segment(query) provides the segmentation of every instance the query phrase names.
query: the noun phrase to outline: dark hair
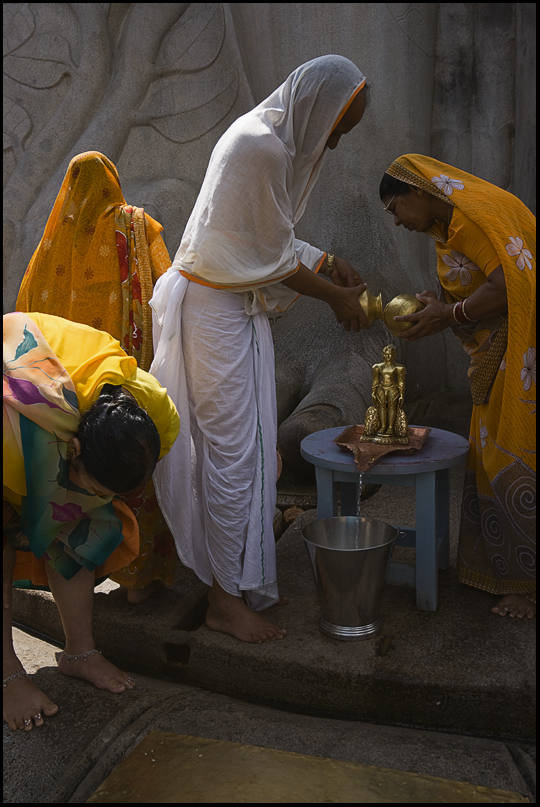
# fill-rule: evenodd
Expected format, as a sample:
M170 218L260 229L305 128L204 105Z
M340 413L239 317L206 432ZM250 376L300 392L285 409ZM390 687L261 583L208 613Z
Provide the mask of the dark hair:
M379 193L381 201L388 196L392 197L395 196L403 196L411 192L411 187L406 183L386 173L385 173L381 181L379 189Z
M81 451L79 458L87 474L95 479L101 485L118 494L130 492L140 487L147 482L153 472L161 451L161 442L157 428L150 417L122 387L106 384L98 398L82 418L77 436L81 444Z

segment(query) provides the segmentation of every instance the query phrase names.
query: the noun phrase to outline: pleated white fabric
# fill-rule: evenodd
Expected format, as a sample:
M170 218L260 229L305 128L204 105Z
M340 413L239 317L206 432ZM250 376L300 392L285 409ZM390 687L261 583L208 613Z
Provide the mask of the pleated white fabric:
M285 311L298 295L279 282L295 272L300 262L316 271L325 253L295 238L294 226L302 214L321 167L328 136L366 80L355 64L340 56L324 56L300 66L267 100L232 124L215 147L198 198L171 268L157 282L151 304L153 310L154 360L150 370L170 394L180 414L180 435L169 453L157 464L154 480L160 506L174 537L181 561L210 586L213 576L224 590L235 596L243 595L251 609L262 610L278 600L273 523L276 495L277 460L276 455L277 426L273 342L265 310Z
M264 313L247 315L243 296L194 284L175 272L168 272L158 281L153 299L155 352L151 373L166 386L178 408L181 425L180 434L169 454L157 465L154 478L159 503L175 539L179 557L205 584L212 585L212 575L226 592L238 596L244 593L249 607L260 611L278 600L273 523L276 498L277 459L276 454L277 427L273 344L268 319Z

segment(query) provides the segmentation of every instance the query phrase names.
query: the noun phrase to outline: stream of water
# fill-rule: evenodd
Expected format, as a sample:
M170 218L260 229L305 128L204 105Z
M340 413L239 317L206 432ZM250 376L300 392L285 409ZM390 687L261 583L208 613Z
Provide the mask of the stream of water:
M357 505L356 514L357 522L356 529L355 548L359 547L360 524L361 512L361 500L363 481L363 475L360 471L358 482L358 488Z

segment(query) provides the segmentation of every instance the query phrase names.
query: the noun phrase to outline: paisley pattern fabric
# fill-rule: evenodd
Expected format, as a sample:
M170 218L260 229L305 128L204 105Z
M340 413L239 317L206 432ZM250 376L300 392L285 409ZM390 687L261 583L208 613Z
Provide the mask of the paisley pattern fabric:
M535 217L521 201L511 194L466 172L423 155L407 154L395 161L387 172L425 190L431 184L435 197L443 193L454 209L447 241L436 228L428 234L435 238L438 262L437 271L445 301L465 300L485 282L490 272L498 265L503 267L508 301L508 334L507 347L485 404L473 406L458 553L458 573L461 581L499 595L517 593L536 599L536 340ZM471 359L469 375L472 379L501 327L503 318L498 317L454 330Z
M21 285L17 301L17 310L52 314L105 331L119 341L127 354L134 357L141 369L148 370L153 357L151 309L148 304L156 281L169 267L171 262L161 234L163 227L141 209L128 205L122 193L117 170L113 163L100 152L87 152L72 158L40 243L31 260ZM115 581L129 588L143 588L155 579L172 586L176 562L174 542L155 500L154 486L151 479L144 490L134 497L138 506L131 509L139 522L141 554L136 562L114 576Z
M137 532L134 518L126 506L118 502L118 513L112 496L98 496L76 485L70 480L67 453L68 442L77 432L80 420L76 391L69 375L35 323L24 313L4 315L4 341L3 411L4 429L4 490L20 494L20 516L17 529L13 529L13 504L10 511L12 526L8 538L17 550L32 553L35 558L45 560L66 579L70 579L83 567L91 571L101 568L98 574L102 577L105 562L111 571L137 554ZM123 542L122 552L115 552Z

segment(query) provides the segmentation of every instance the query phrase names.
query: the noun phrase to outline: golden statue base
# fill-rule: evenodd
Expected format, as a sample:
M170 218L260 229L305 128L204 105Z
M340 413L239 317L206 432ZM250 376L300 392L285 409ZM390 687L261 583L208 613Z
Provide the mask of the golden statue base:
M363 435L359 438L360 442L371 442L382 445L405 444L409 444L409 436L399 437L395 435L377 434L373 436Z
M375 444L372 439L364 440L364 424L347 427L334 441L342 451L353 451L355 461L359 471L369 471L383 456L397 451L402 455L413 455L423 446L431 430L430 428L410 426L408 444L393 443L389 444Z

